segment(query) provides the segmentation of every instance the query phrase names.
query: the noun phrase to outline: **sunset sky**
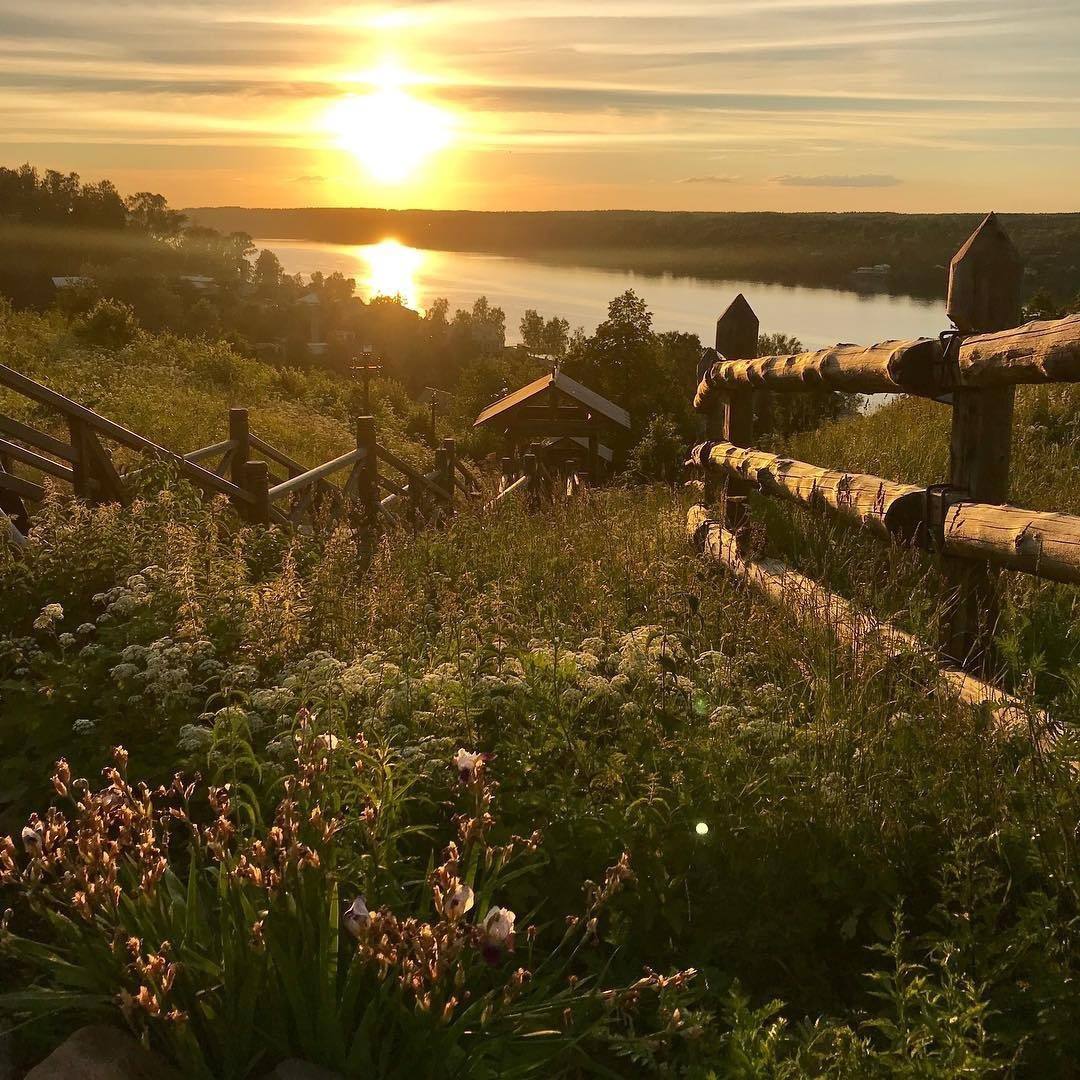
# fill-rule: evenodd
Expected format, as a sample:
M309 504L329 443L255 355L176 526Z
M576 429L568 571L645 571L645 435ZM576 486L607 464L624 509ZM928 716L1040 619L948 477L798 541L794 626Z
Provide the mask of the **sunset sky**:
M0 0L0 162L79 171L87 180L110 176L122 190L161 190L174 205L341 205L511 209L613 208L704 209L1080 210L1080 0L490 0L452 0L378 5L230 0L52 0L38 4Z

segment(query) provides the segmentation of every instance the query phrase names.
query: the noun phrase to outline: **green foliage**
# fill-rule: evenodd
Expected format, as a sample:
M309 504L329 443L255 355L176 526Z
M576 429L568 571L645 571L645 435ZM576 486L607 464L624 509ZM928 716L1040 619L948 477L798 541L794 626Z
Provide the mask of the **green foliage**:
M672 420L661 415L650 420L643 435L631 452L627 464L630 475L639 480L655 480L671 483L682 473L682 465L686 455L686 441Z
M559 359L565 355L569 342L569 322L563 318L555 317L545 320L535 309L527 309L520 322L520 332L523 344L531 351Z
M755 432L767 443L770 436L786 437L795 434L814 430L824 423L857 414L863 400L862 396L821 389L810 389L799 393L758 393L755 397ZM758 337L758 356L797 354L804 351L804 346L797 338L781 333L765 333Z
M136 997L132 958L105 945L132 936L192 968L179 1029L163 1019L131 1015L186 1070L255 1068L254 1053L234 1032L247 1029L244 1009L265 1017L271 1056L299 1053L333 1065L340 1047L377 1029L380 1048L409 1037L421 1074L462 1050L479 1073L575 1075L596 1065L621 1075L985 1076L1015 1058L1019 1076L1061 1075L1078 1050L1071 988L1078 965L1072 760L1077 748L1036 759L1025 739L994 736L985 717L925 692L932 665L924 657L881 657L868 673L854 668L827 636L809 634L710 570L685 548L683 510L664 489L613 490L554 505L542 517L519 508L462 516L448 530L387 539L367 567L347 529L316 539L241 529L229 511L206 507L181 487L128 510L73 511L57 500L23 553L3 564L4 790L22 789L7 826L18 835L28 809L48 800L48 761L65 755L74 775L91 775L122 742L131 751L130 774L167 785L178 767L230 786L238 855L272 826L285 783L298 774L298 735L322 746L332 766L318 781L319 802L344 827L319 849L321 874L297 873L288 906L257 901L250 882L233 882L218 900L214 862L198 861L199 931L183 935L191 849L178 843L156 893L124 905L102 925L36 923L18 900L12 929L24 946L16 989L33 980L33 1001L112 1011L117 986ZM535 950L488 974L469 966L465 982L497 999L518 964L534 973L524 1008L493 1014L476 1042L472 1025L427 1028L419 1015L375 977L351 983L350 939L326 953L329 920L362 892L374 912L437 924L424 884L450 837L443 805L453 799L449 761L459 746L488 753L499 784L494 845L541 830L540 851L502 872L487 901L478 860L477 912L488 902L538 926ZM575 950L562 946L565 914L581 910L579 885L628 852L637 882L612 900L597 926L598 944ZM627 1021L630 1030L592 992L632 984L645 967L702 972L684 995ZM93 999L55 997L73 970L92 981ZM251 927L266 912L264 952L249 947ZM559 1034L520 1041L533 1023ZM27 1018L31 997L8 999Z
M102 299L97 301L87 314L74 322L73 330L77 337L89 344L116 351L131 343L136 338L138 323L133 310L129 305L110 299Z

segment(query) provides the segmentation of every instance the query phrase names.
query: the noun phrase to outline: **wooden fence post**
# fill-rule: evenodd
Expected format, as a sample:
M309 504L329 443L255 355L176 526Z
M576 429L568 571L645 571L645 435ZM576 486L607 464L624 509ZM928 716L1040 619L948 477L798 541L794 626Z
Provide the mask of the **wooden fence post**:
M538 459L534 453L530 451L522 456L523 475L527 477L526 490L527 499L530 505L534 506L538 503L540 494L539 487Z
M454 438L445 438L442 443L442 448L445 453L445 473L443 478L444 482L441 486L449 493L451 507L453 502L456 480L456 442Z
M950 265L947 314L962 334L992 332L1015 327L1021 320L1022 259L993 213L988 216L954 257ZM971 500L984 503L1006 503L1008 496L1012 422L1015 392L1012 386L981 388L954 388L953 395L949 483ZM986 668L992 661L992 641L1000 611L999 572L987 564L949 559L944 566L957 595L942 645L947 656L965 666Z
M749 359L757 355L759 320L741 292L717 321L715 343L716 352L728 360ZM754 436L754 398L752 389L727 390L722 399L722 407L708 416L706 436L709 440L722 439L740 447L752 447ZM728 478L723 481L722 502L724 518L729 528L734 529L741 525L745 515L747 496L751 488L747 481L737 478Z
M356 447L364 451L364 458L357 463L356 480L357 496L362 508L369 528L374 529L377 524L379 506L377 446L375 420L373 416L359 416L356 421Z
M501 459L501 476L500 491L504 490L514 480L513 471L513 460L509 455L504 455Z
M448 456L446 448L443 445L436 448L434 456L434 465L435 483L442 487L444 486L447 475ZM449 507L447 501L440 496L438 500L445 508Z
M251 455L249 416L247 408L229 408L229 440L234 444L230 460L230 478L233 483L242 486L246 465Z
M269 469L267 462L259 460L244 462L241 486L252 496L254 501L248 504L246 514L249 521L256 524L270 524Z

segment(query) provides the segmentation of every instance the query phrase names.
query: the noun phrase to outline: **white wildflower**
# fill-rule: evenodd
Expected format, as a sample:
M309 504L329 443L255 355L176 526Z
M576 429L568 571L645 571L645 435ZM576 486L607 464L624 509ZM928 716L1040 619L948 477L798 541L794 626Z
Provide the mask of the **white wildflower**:
M356 897L348 909L343 913L342 922L346 930L354 937L359 937L362 931L371 924L371 916L363 895Z
M453 891L447 899L444 908L445 916L452 921L458 919L472 909L475 899L474 892L470 886L462 883Z
M483 754L470 752L463 748L459 748L453 760L454 766L457 770L460 782L464 784L469 784L473 783L482 767L484 758Z

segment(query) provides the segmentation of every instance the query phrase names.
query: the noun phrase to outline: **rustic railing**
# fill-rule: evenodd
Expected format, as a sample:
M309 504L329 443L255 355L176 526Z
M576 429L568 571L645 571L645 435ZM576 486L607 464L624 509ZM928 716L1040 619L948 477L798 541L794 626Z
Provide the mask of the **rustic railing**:
M247 409L230 408L228 438L186 454L175 453L6 366L0 364L0 385L59 414L69 427L70 443L6 415L0 415L0 509L5 513L8 536L22 544L29 527L30 505L45 498L44 484L14 473L14 463L71 485L75 495L91 503L130 502L135 484L148 474L150 465L119 472L101 439L110 440L172 470L210 495L226 495L243 518L254 523L309 526L321 510L357 517L374 529L380 519L399 524L392 505L404 500L413 524L452 513L456 497L468 499L479 497L477 477L459 460L454 439L446 439L435 452L435 470L425 474L377 442L374 417L356 419L356 448L309 469L251 430ZM399 482L380 472L380 461L400 475ZM342 487L332 482L329 477L350 470ZM198 464L218 457L212 469ZM382 499L380 488L391 493Z
M705 416L706 440L692 449L689 462L705 471L707 492L721 499L718 517L701 505L691 509L687 529L704 550L779 602L795 599L804 616L826 623L843 635L865 636L868 624L846 601L776 561L747 558L747 495L751 490L838 514L886 540L921 547L939 556L952 590L940 650L945 663L944 678L962 689L964 700L986 700L1015 711L1016 703L980 677L994 671L994 634L999 615L1001 570L1018 571L1059 582L1080 583L1080 517L1022 509L1007 504L1014 389L1019 384L1080 383L1080 316L1018 326L1023 262L992 213L954 257L950 266L947 313L956 328L935 339L887 342L869 347L846 345L788 356L757 356L758 320L741 294L717 322L715 349L704 350L693 406ZM839 471L753 449L755 392L791 392L821 388L856 393L905 393L935 399L951 406L950 467L946 483L922 487L864 474ZM906 648L915 640L886 624L880 624L876 636Z

